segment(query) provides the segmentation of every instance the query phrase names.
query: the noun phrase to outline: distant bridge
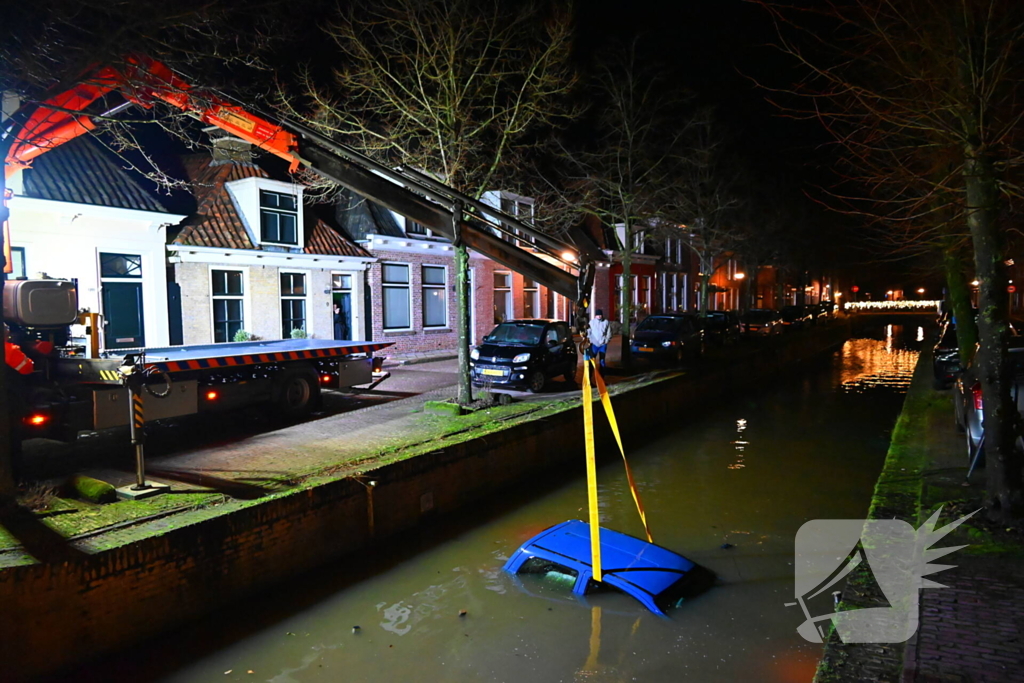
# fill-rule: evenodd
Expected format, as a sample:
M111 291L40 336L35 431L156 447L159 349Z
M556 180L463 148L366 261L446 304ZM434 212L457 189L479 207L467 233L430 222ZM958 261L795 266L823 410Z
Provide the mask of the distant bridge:
M901 300L899 301L882 301L850 302L844 303L844 311L849 314L872 314L876 315L911 314L934 316L938 315L940 300Z

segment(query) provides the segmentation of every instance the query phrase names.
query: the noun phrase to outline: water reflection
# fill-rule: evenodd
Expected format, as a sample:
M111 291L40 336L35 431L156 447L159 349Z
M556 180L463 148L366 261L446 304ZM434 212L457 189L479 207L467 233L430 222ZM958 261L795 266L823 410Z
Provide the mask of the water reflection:
M918 357L918 351L905 348L900 342L897 333L890 324L886 330L885 344L881 344L876 339L851 339L844 344L840 353L842 360L840 368L840 386L846 393L862 393L877 389L905 391L909 386ZM919 334L916 341L923 341L923 334Z
M741 418L736 421L736 425L737 439L731 442L735 449L736 453L736 461L728 465L728 469L741 469L745 467L744 456L746 447L750 443L743 438L743 434L747 427L747 423L746 419Z

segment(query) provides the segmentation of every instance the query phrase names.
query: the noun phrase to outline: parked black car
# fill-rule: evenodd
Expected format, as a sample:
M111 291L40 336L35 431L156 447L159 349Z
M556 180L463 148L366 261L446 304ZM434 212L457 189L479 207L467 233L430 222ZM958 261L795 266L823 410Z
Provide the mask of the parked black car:
M812 323L814 319L811 312L807 306L799 305L785 306L780 312L783 325L786 329L798 329Z
M720 345L732 343L738 340L741 335L741 324L738 314L733 311L708 311L704 324L705 340Z
M779 312L769 309L750 309L741 316L741 330L744 335L749 337L754 336L769 336L781 333L783 329L782 321Z
M563 321L540 319L508 320L498 325L484 338L483 343L471 351L470 371L473 384L480 386L493 386L509 388L524 388L534 392L541 391L549 378L562 376L568 382L574 382L578 359L578 355L568 324Z
M647 316L637 327L631 341L631 350L634 356L654 360L666 360L680 363L684 361L698 358L703 354L704 335L697 316L690 314L661 314Z
M936 389L949 389L961 371L961 366L955 325L948 319L941 329L936 343L933 350L933 384Z
M816 317L821 318L829 318L834 316L836 311L836 306L835 302L827 300L823 300L816 305Z

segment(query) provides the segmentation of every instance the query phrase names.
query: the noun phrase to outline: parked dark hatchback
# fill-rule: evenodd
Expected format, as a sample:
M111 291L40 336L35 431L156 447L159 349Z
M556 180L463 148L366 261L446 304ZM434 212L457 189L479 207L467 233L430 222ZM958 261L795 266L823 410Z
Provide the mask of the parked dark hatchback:
M778 312L770 309L750 309L741 317L742 333L748 336L766 336L778 334L782 332L782 322Z
M741 334L741 324L738 314L733 311L708 311L704 326L705 334L705 339L719 345L723 345L737 341Z
M470 365L472 382L479 386L494 386L510 388L525 388L533 392L541 391L549 378L562 376L569 382L574 381L578 356L568 324L563 321L541 319L508 320L496 326L484 339L482 344L472 350Z
M781 311L781 317L783 325L787 328L793 329L802 327L813 322L813 316L806 306L798 305L784 307Z
M631 351L637 357L645 357L650 359L669 360L677 362L700 357L703 352L704 335L699 324L699 318L689 314L677 314L673 315L650 315L637 326L631 341Z

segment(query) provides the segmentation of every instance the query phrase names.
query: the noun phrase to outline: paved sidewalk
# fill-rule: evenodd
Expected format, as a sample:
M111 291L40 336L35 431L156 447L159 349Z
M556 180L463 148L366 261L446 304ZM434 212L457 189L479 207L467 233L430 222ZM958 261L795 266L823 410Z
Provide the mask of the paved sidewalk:
M948 588L923 590L921 595L919 630L908 644L904 661L904 683L934 683L952 681L995 683L1024 680L1024 557L1010 553L979 554L979 548L968 547L938 562L956 566L931 577ZM984 488L984 469L972 475L970 487L962 487L967 466L965 438L953 425L952 404L949 400L948 411L934 415L929 428L929 464L923 474L924 484L922 499L934 501L960 488L964 495L979 499ZM947 538L942 546L957 545L974 539ZM952 521L944 513L944 522ZM922 517L931 511L925 508Z

